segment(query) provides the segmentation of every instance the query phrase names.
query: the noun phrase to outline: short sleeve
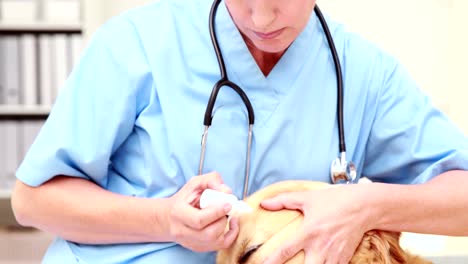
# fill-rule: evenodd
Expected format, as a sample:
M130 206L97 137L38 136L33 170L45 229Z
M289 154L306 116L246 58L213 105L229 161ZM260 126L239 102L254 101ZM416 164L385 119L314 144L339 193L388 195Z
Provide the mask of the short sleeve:
M120 18L114 18L99 29L93 37L83 54L79 62L62 88L49 116L40 132L17 171L17 178L30 186L37 186L49 180L55 176L64 175L84 178L105 186L112 155L125 141L132 131L139 111L145 107L146 94L151 84L151 76L146 57L136 30L131 22Z
M418 86L403 67L392 60L392 66L383 81L378 101L377 109L366 148L365 160L362 174L374 181L396 183L422 183L446 171L459 169L468 170L468 141L463 132L440 111L433 106L430 98L421 91Z

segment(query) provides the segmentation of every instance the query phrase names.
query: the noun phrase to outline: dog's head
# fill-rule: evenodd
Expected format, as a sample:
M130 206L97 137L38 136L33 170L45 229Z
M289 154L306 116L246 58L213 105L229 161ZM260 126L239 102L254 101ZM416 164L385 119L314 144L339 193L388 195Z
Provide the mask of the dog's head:
M237 239L230 248L218 252L217 259L217 264L257 264L261 263L285 241L295 234L299 228L303 218L302 214L298 211L290 210L283 210L275 212L265 210L260 207L260 202L265 199L273 197L281 193L287 192L313 190L325 188L329 188L331 186L325 183L306 181L286 181L271 185L257 192L245 200L254 209L252 213L244 214L239 216L240 229ZM418 264L429 263L422 260L418 261L409 262L409 256L401 248L399 244L400 233L377 231L371 231L366 233L361 243L356 251L351 263L356 264L373 263L392 264L407 263ZM302 251L288 261L287 264L304 264L304 254Z

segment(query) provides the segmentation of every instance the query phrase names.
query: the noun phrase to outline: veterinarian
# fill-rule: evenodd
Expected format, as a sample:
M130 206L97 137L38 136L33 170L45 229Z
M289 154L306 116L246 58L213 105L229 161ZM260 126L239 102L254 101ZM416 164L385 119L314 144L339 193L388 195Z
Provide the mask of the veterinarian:
M358 178L365 175L376 183L365 185L348 184L322 192L292 193L264 202L263 206L268 210L299 209L306 215L303 229L269 259L267 263L282 263L301 250L305 250L307 263L347 263L365 231L375 229L454 235L468 235L468 201L468 144L465 135L437 109L398 62L394 58L326 16L340 63L337 70L325 29L314 10L316 0L224 0L217 7L213 25L225 69L217 56L209 26L212 1L160 0L112 19L98 30L59 95L47 121L17 172L18 181L11 201L18 221L25 226L32 226L57 235L44 257L43 263L159 263L214 263L214 251L227 247L235 240L239 229L236 219L231 222L229 232L224 233L229 204L199 210L198 200L202 191L208 188L234 193L238 198L278 181L296 179L331 182L330 163L337 160ZM224 85L215 98L212 113L206 110L215 83ZM210 135L203 139L206 150L201 150L201 136L208 126ZM338 71L342 71L343 95L338 88ZM342 155L341 134L346 139L346 157ZM342 119L337 106L338 100L343 100ZM246 102L250 102L254 112L249 111ZM343 131L339 131L339 121L343 121Z

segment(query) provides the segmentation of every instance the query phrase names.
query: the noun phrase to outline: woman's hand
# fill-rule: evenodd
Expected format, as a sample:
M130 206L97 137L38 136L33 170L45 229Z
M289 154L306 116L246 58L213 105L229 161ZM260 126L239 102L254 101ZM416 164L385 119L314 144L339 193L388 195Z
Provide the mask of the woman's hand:
M340 264L349 263L364 234L370 229L367 223L368 219L365 215L367 211L361 207L359 190L358 185L344 185L326 189L313 191L286 193L264 201L260 204L264 209L275 211L283 209L299 210L303 213L304 219L301 228L293 239L288 241L277 250L264 262L268 264L277 263L284 263L302 250L305 252L305 263L310 264Z
M199 206L200 196L205 189L212 189L228 193L231 193L230 188L224 185L220 175L216 173L211 173L194 177L180 190L173 196L168 199L167 208L168 212L166 222L169 226L170 236L172 240L189 249L199 252L215 251L220 249L229 247L237 237L239 229L237 219L231 219L229 229L226 233L227 218L226 215L231 209L230 204L209 207L201 210Z

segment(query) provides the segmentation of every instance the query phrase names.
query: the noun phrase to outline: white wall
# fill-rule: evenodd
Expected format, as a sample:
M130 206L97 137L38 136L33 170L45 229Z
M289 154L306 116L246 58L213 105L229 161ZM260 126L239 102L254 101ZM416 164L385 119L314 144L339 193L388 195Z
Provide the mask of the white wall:
M465 132L468 136L468 106L467 102L468 98L468 15L468 0L452 0L454 3L451 16L452 20L452 24L450 28L451 38L452 43L450 49L451 63L452 69L451 76L451 85L452 89L450 101L451 109L450 115L456 123L461 125Z
M95 30L98 27L107 20L113 16L122 12L130 8L143 5L147 3L151 2L151 0L82 0L84 5L84 27L87 40L92 34Z
M463 74L467 68L466 52L468 33L466 27L468 20L465 15L468 11L468 1L463 0L346 0L318 0L319 5L334 17L343 22L351 29L359 33L394 55L407 67L422 89L426 91L437 105L468 134L468 119L464 116L467 111L462 98L468 97L468 83Z

